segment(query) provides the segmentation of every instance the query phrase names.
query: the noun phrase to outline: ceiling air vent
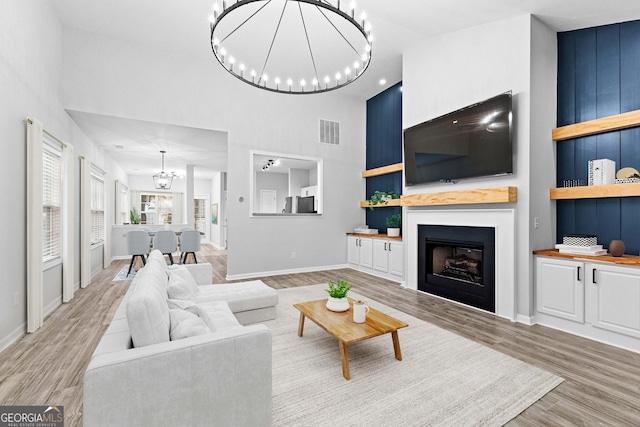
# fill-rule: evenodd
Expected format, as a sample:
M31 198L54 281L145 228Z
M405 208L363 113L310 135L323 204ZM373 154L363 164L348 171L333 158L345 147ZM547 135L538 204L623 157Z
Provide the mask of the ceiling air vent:
M340 126L338 122L331 121L320 119L320 125L319 129L320 133L320 143L325 143L330 144L339 145L340 142L339 131Z

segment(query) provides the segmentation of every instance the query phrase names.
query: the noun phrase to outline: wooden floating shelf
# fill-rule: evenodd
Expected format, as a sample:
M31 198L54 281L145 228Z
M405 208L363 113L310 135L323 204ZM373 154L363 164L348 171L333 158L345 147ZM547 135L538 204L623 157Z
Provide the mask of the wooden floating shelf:
M616 184L606 185L554 188L550 189L550 199L555 200L573 199L596 198L629 197L640 196L640 183L630 183L626 184Z
M404 195L399 199L394 199L390 201L388 205L376 205L373 207L398 206L425 206L448 205L476 204L499 203L513 203L517 202L517 187L512 187L508 187L490 188L454 191L435 193L426 193L420 194ZM360 202L361 207L369 207L368 201Z
M398 163L386 166L368 170L362 172L362 177L365 178L397 172L403 170L403 163Z
M401 199L390 199L387 204L381 203L372 206L375 208L394 207L401 206ZM369 201L361 201L360 203L360 207L367 208L371 207L370 206L368 202Z
M597 119L552 129L552 140L557 141L575 138L634 127L640 125L640 110L637 110L620 114Z

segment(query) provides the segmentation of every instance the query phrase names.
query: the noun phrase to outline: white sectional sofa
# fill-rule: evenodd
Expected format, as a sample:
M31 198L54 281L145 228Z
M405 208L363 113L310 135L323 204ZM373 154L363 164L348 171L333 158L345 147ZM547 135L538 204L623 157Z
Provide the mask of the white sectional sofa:
M197 284L196 292L185 291L181 278L185 270L176 271L167 266L161 254L154 250L145 266L137 274L94 353L84 376L83 401L83 425L88 426L271 426L272 360L271 333L263 324L248 324L275 318L275 309L278 299L277 292L260 281L211 286L211 264L194 264L185 266Z

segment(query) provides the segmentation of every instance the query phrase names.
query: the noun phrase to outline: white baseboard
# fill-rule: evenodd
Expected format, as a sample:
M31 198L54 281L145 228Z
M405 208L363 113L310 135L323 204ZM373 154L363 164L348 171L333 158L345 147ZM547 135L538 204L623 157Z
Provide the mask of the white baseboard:
M25 334L27 330L27 325L24 321L20 326L10 333L0 341L0 352L4 350L14 343L19 339Z
M60 296L60 298L53 301L43 308L43 315L45 318L52 313L61 305L62 305L62 299Z
M531 326L537 323L536 320L535 316L526 316L519 314L517 314L516 318L516 322L525 324Z
M236 280L253 279L259 277L265 277L289 274L304 273L328 270L335 270L339 269L348 268L348 264L340 264L342 265L324 266L312 267L304 268L281 270L258 272L230 275L226 275L226 280Z

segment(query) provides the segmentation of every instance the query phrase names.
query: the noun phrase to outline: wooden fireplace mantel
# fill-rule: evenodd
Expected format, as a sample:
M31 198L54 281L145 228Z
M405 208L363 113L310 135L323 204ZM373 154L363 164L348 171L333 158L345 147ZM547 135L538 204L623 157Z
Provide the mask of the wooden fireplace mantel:
M490 188L463 190L432 193L427 193L403 195L398 199L391 200L388 205L380 204L373 206L375 208L393 206L427 206L452 205L498 203L513 203L517 202L517 187L508 186L506 187ZM360 206L364 208L369 207L368 201L361 201Z

